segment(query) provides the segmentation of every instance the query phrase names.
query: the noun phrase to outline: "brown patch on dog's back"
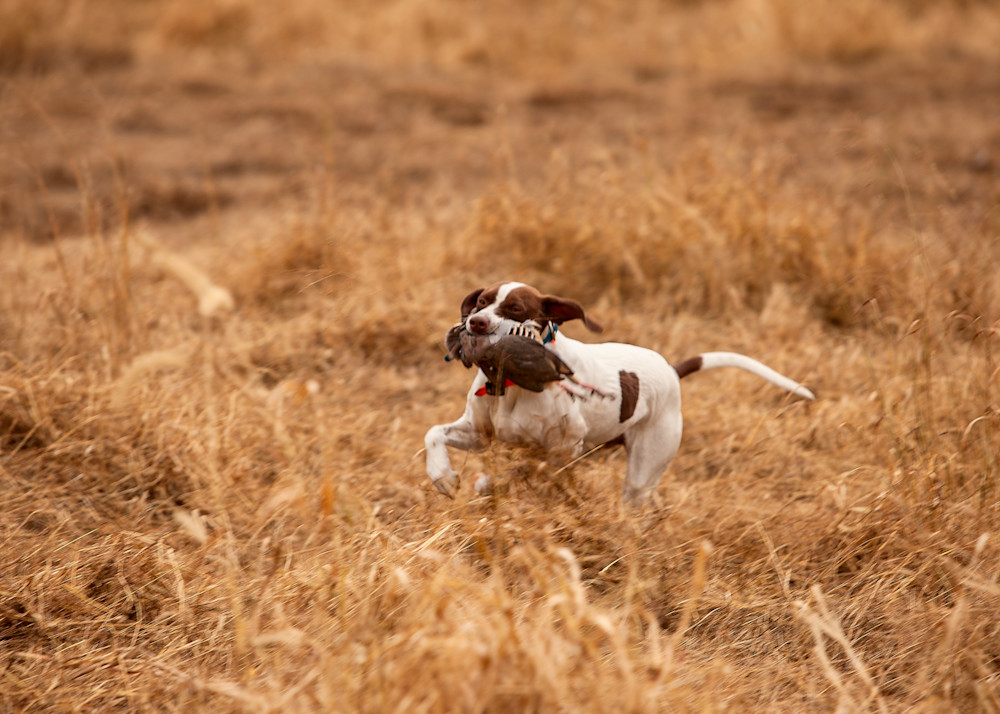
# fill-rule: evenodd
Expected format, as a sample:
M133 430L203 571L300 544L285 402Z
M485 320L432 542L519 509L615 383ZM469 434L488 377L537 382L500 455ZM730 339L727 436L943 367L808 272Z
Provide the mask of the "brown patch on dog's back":
M622 399L620 411L620 423L625 421L631 417L634 413L639 394L639 378L635 373L621 370L619 374Z

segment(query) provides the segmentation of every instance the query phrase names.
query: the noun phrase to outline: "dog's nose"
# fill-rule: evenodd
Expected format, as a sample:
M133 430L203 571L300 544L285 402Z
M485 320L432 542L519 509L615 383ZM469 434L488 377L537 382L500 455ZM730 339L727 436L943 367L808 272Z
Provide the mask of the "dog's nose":
M470 332L481 335L487 333L489 328L489 321L486 317L480 316L472 316L468 321L468 328Z

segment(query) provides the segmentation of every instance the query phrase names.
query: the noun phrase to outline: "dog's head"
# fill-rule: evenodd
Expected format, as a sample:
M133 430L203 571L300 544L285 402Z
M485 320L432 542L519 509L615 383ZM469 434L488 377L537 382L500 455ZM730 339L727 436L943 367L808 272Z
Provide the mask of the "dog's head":
M588 329L594 332L603 332L602 326L587 316L580 303L564 298L542 294L533 287L517 282L503 282L471 292L462 302L462 318L468 332L478 335L503 336L522 325L530 324L541 330L548 322L560 324L569 320L580 319Z

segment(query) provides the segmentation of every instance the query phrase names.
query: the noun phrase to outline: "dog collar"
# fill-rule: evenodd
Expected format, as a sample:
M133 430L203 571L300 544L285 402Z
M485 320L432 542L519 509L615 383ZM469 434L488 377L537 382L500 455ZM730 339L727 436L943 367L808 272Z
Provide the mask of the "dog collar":
M558 329L558 325L553 322L549 322L543 331L541 336L542 338L542 344L554 343Z
M504 396L507 387L518 386L509 379L505 379L502 388L498 388L496 384L488 380L485 385L481 387L475 392L475 396L484 396L488 395L493 396Z

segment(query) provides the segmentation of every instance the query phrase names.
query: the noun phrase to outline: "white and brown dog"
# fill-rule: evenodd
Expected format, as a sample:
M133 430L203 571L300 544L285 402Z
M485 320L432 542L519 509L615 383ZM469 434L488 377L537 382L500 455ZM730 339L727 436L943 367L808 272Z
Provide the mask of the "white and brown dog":
M425 436L427 472L439 491L453 497L458 487L458 475L451 466L446 447L479 451L493 439L515 444L537 445L571 459L599 445L624 443L628 459L623 498L629 505L641 505L651 496L678 449L682 432L680 379L696 371L724 367L739 367L803 398L814 399L813 392L746 355L727 352L708 352L671 366L660 354L640 346L618 343L586 344L560 334L558 325L577 318L592 332L603 330L575 301L548 295L520 282L505 282L471 292L462 302L462 316L465 330L480 339L495 342L512 333L523 334L525 324L536 331L545 346L573 371L574 383L552 382L539 392L523 388L487 389L487 376L480 369L470 389L464 414L456 422L432 427Z

